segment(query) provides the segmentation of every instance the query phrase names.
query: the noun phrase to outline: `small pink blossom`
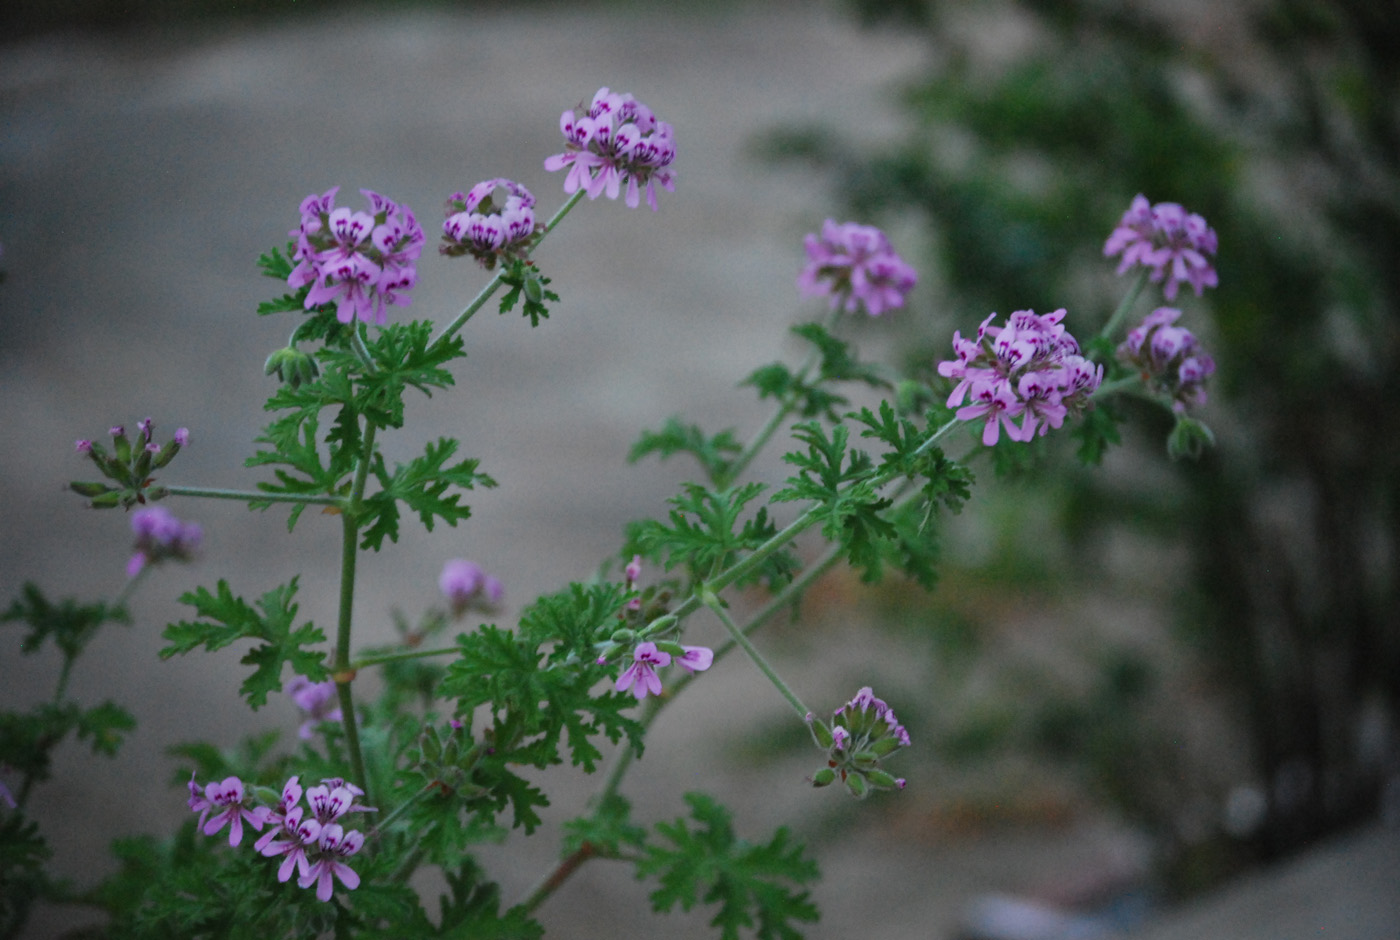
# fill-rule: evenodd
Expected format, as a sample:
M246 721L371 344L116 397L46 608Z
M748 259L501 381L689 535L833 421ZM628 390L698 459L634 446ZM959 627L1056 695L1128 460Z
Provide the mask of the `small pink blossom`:
M298 735L303 740L311 740L317 726L324 721L342 721L342 713L338 705L338 693L335 682L331 680L315 683L303 676L296 676L286 685L286 692L297 707L308 715L299 728Z
M495 577L486 573L476 562L460 559L452 559L445 564L439 578L439 588L450 604L454 616L459 617L469 609L493 610L503 601L504 591L502 583Z
M630 688L635 698L640 701L648 694L660 694L662 690L661 682L655 671L655 667L663 667L671 664L672 658L670 654L659 650L654 642L646 641L637 645L633 652L633 662L618 679L615 687L617 691L626 691Z
M144 567L170 559L187 562L196 556L202 540L202 529L197 523L181 521L161 505L155 505L136 510L131 516L131 526L136 538L135 551L127 566L128 577L135 577Z
M213 814L203 824L204 835L212 835L229 825L229 846L239 846L243 833L243 825L245 821L255 829L261 830L268 813L266 807L253 807L245 802L245 787L237 776L230 776L219 782L210 782L204 789L204 797L209 805L201 808L201 820L206 812ZM194 801L191 799L191 810L195 809Z

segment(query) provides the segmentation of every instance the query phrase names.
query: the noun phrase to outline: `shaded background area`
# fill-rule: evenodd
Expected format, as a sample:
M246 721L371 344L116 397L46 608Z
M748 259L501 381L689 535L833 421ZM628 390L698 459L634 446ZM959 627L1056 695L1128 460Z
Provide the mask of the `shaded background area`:
M49 32L62 5L31 8L33 32L0 48L0 401L8 556L0 577L6 599L27 579L90 599L119 590L130 535L123 515L88 511L58 483L85 473L71 442L152 415L160 432L188 425L194 442L166 479L245 488L257 478L239 467L262 423L263 360L291 325L251 313L278 285L258 279L252 261L293 227L300 198L339 183L346 204L365 186L412 206L431 234L446 194L493 175L519 178L552 210L562 181L539 166L559 145L557 114L605 85L634 93L677 127L679 185L656 213L585 203L538 255L564 302L541 328L485 311L472 323L456 391L418 404L388 458L417 452L425 438L454 434L499 482L461 527L405 537L363 566L359 641L388 640L391 610L430 606L443 559L470 556L505 579L512 606L589 573L617 548L626 519L659 513L688 466L623 461L635 433L674 414L751 433L767 415L735 381L785 351L799 308L792 287L803 235L829 214L885 224L924 276L908 312L891 323L849 325L868 355L897 350L926 367L988 310L1067 305L1087 332L1121 289L1095 253L1132 193L1182 201L1221 230L1221 291L1185 306L1219 349L1218 455L1199 468L1165 468L1159 427L1134 431L1100 476L1026 474L998 485L985 470L975 505L950 525L940 592L829 580L807 604L808 616L765 639L808 698L838 701L871 680L917 734L904 795L858 806L800 786L809 761L780 701L738 660L707 678L664 720L628 788L640 819L674 818L683 789L707 789L735 805L740 829L759 837L787 822L813 843L825 869L818 936L949 936L975 895L1002 890L1095 909L1122 900L1126 917L1378 816L1395 797L1396 621L1395 379L1395 163L1383 57L1346 45L1372 33L1341 14L1323 31L1304 4L1242 5L1188 22L1145 5L1119 17L1088 6L879 4L864 13L898 29L861 33L842 10L778 3L661 12L644 4L482 10L437 4L344 8L298 3L296 15L235 15L171 25L164 6L89 5L90 32ZM111 836L172 827L184 817L168 743L297 725L288 702L250 717L238 706L236 652L159 664L160 626L187 613L170 598L222 576L250 595L301 571L303 616L331 620L337 553L325 519L307 518L290 537L279 513L183 502L209 535L199 566L157 572L135 601L133 626L109 631L73 681L134 708L141 725L117 761L97 763L74 745L32 806L58 847L57 869L82 881L105 872ZM653 921L641 885L602 864L584 871L542 913L554 936L645 928L709 937L703 912ZM484 280L466 264L425 256L409 316L450 317ZM509 898L522 893L556 853L550 835L486 853ZM6 709L50 695L54 660L19 655L0 647ZM1275 59L1317 34L1306 65L1352 61L1357 74L1310 76L1260 101ZM553 824L579 810L589 790L562 776ZM754 474L783 478L772 460Z

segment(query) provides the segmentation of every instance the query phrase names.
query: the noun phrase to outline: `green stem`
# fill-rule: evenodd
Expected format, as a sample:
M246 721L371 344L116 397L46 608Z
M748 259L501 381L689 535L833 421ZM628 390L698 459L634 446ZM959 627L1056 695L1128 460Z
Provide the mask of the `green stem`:
M1136 302L1148 282L1149 272L1144 269L1139 274L1120 304L1110 317L1098 334L1098 339L1105 340L1113 340L1127 315Z
M431 341L430 349L445 341L461 329L466 323L486 302L504 281L502 272L498 272L478 293L476 297ZM544 239L585 195L584 190L580 189L571 196L547 223L530 250L534 251Z
M460 652L460 647L446 647L448 648L419 649L361 657L350 663L348 668L353 672L371 666L414 659L449 655Z
M727 613L717 597L707 591L705 603L730 634L734 642L743 650L766 677L797 712L804 721L810 712L793 691L781 678Z
M208 487L175 485L169 486L162 485L158 488L165 490L167 495L268 503L292 503L314 505L341 506L346 502L343 497L328 495L298 494L281 494Z
M341 577L336 644L332 666L354 781L369 793L369 785L361 750L351 684L355 677L350 658L356 571L359 546L360 510L374 450L376 427L368 422L363 436L362 449L348 504L342 514L343 528L342 534Z
M527 914L533 911L556 890L585 862L599 854L592 843L585 841L579 848L564 858L550 871L541 880L516 907L522 909Z
M373 373L378 370L368 349L361 329L367 329L361 322L356 321L351 330L351 341L352 349L365 367L367 372Z

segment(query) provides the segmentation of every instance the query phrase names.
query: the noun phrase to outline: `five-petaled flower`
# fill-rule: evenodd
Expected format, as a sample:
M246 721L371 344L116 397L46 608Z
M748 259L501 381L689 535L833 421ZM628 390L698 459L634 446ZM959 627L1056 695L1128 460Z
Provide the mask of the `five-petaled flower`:
M502 601L504 594L503 584L495 577L486 573L477 563L462 559L453 559L446 562L439 578L439 588L450 604L453 615L459 617L469 609L494 610Z
M647 694L660 694L662 690L661 682L655 671L655 667L663 667L671 664L671 654L659 650L654 642L647 641L637 644L633 651L633 662L618 679L615 687L618 692L630 689L637 700L645 699Z

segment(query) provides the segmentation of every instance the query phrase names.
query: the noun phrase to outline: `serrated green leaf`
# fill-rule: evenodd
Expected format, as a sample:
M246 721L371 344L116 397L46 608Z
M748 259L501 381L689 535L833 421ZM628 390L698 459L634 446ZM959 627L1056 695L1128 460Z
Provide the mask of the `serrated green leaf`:
M282 666L290 662L295 673L317 682L329 675L324 665L325 651L306 650L302 647L325 642L325 634L309 622L294 628L293 624L298 608L293 601L299 579L294 577L290 582L263 594L255 608L233 594L227 582L221 579L214 594L202 587L181 596L180 602L193 607L201 620L183 621L168 626L162 635L170 644L159 652L162 659L186 653L200 646L210 651L221 649L240 639L261 640L240 661L256 667L239 689L254 709L262 706L271 692L280 691Z

